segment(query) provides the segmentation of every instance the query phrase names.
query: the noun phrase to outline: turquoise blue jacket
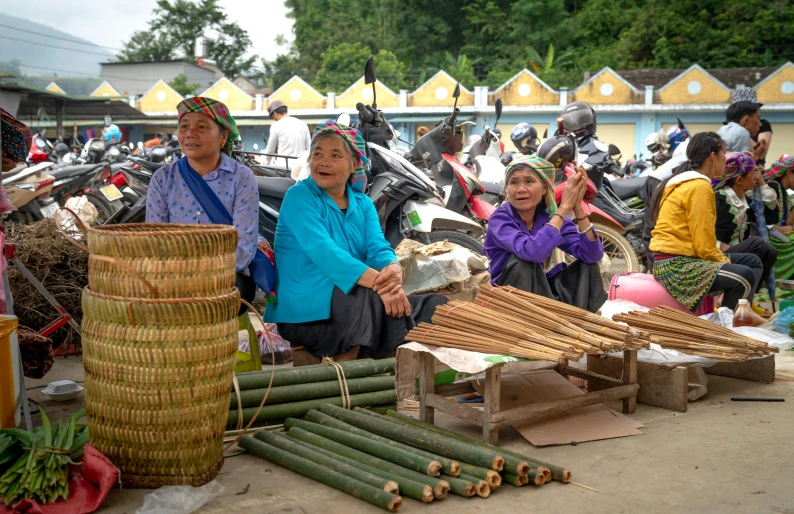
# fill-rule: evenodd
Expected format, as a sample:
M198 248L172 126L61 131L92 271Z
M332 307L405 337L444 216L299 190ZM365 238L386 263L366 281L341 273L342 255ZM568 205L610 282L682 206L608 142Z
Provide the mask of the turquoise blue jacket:
M374 205L366 195L355 191L348 185L346 191L350 204L344 215L331 197L318 187L312 179L308 178L291 187L286 194L279 215L274 244L277 275L276 304L267 306L265 317L266 322L301 323L330 318L331 298L334 285L347 295L367 268L379 270L398 259L383 235Z

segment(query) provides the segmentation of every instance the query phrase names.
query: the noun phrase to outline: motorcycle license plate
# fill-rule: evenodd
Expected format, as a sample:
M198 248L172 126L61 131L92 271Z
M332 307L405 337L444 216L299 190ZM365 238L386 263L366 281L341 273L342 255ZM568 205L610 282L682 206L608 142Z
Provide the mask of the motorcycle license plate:
M114 185L110 184L99 189L103 195L108 201L112 201L117 200L123 197L123 195L119 189Z
M55 214L60 208L59 204L56 201L45 206L41 207L41 211L42 215L46 218L53 218Z

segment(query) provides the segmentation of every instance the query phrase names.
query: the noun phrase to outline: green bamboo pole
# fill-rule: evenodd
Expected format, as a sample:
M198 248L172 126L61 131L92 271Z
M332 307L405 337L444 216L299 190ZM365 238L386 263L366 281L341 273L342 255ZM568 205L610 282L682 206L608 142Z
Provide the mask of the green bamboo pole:
M285 421L284 426L288 430L296 426L337 442L380 458L425 474L436 477L440 475L441 465L437 460L433 460L411 453L406 452L377 441L361 436L349 433L333 428L306 421L290 418Z
M381 489L392 494L400 494L397 482L372 474L357 467L351 466L338 460L308 449L299 445L288 437L281 437L275 434L262 429L253 435L258 440L287 452L343 474L367 484Z
M440 478L448 482L452 493L465 497L471 497L477 495L477 481L473 482L457 477L452 477L448 475L441 475Z
M402 495L427 503L431 503L434 499L433 487L429 485L400 475L394 474L372 466L367 465L317 446L279 432L273 432L279 437L287 439L301 446L344 463L358 468L367 472L385 479L397 482Z
M501 473L500 475L504 484L504 482L509 483L517 487L521 487L527 484L529 480L528 476L519 476L514 474L508 473Z
M543 466L549 469L552 475L552 479L566 484L570 482L573 474L568 469L505 449L497 447L481 441L467 437L431 424L425 423L419 420L400 413L395 410L388 411L387 416L393 418L406 424L426 429L436 433L485 448L496 449L502 452L507 456L511 456L517 459L522 459L532 465L532 467Z
M442 473L456 478L460 473L460 465L457 461L436 455L384 437L382 437L349 424L327 415L317 410L311 409L305 416L307 420L354 434L360 435L392 446L400 450L413 453L430 459L439 461L442 466Z
M320 382L337 381L338 378L335 367L329 364L318 365L276 370L273 379L272 387L301 384L313 382ZM339 363L344 372L345 379L350 379L368 377L394 372L396 359L373 360L367 359L348 361ZM249 372L237 374L238 383L241 390L260 389L266 389L270 383L272 370L257 372Z
M376 413L385 415L389 410L397 410L397 404L390 404L388 405L383 405L373 406L367 407L367 410Z
M386 421L354 411L349 411L330 404L325 404L320 407L321 412L371 432L457 460L489 468L500 472L504 465L504 460L498 452L484 449L414 427L396 424L390 421Z
M470 475L463 473L459 477L460 479L468 481L473 484L477 495L481 497L486 498L490 495L491 489L486 481Z
M295 427L289 430L289 436L342 456L393 474L397 476L405 477L433 487L433 493L436 499L443 499L450 490L449 482L414 471L341 444L298 427Z
M318 399L264 406L257 417L257 421L263 421L298 416L302 416L312 408L318 408L325 403L342 406L342 397ZM349 396L352 406L366 406L392 403L396 402L396 391L392 389L387 391L380 391L353 395ZM248 423L257 411L258 407L243 408L243 424ZM228 426L236 426L238 421L238 409L229 410Z
M537 486L542 485L546 483L547 474L545 473L549 472L548 468L542 467L532 468L528 476L529 482Z
M267 398L268 405L331 397L341 396L340 384L338 380L326 382L305 383L271 388ZM350 395L378 391L391 390L395 388L395 376L374 376L347 380L347 387ZM261 389L241 390L241 398L243 407L258 406L267 392L267 388ZM231 394L230 409L237 409L238 403L234 389Z
M485 467L476 466L462 462L459 464L461 473L464 473L477 478L477 479L486 481L491 489L495 489L501 486L501 477L498 472L484 468Z
M371 504L395 513L400 509L402 502L401 497L389 493L340 473L334 473L330 470L310 461L269 445L257 439L250 437L242 437L238 444L251 454L267 460L285 468L363 500Z

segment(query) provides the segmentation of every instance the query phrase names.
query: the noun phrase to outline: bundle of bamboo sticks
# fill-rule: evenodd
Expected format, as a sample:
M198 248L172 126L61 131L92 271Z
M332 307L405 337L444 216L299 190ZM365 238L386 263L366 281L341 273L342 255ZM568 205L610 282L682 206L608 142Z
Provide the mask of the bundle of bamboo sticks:
M567 360L578 360L585 354L594 354L603 351L647 348L650 343L650 335L644 332L609 320L595 314L513 288L482 285L478 299L474 303L454 301L437 308L432 320L432 324L422 323L408 334L407 339L434 345L487 353L492 353L532 359L547 360L561 363Z
M690 355L730 361L745 361L750 357L767 355L779 350L763 342L744 336L733 331L684 312L665 306L659 306L646 313L636 311L614 316L613 320L627 324L650 334L652 342L657 343L664 348L671 349Z

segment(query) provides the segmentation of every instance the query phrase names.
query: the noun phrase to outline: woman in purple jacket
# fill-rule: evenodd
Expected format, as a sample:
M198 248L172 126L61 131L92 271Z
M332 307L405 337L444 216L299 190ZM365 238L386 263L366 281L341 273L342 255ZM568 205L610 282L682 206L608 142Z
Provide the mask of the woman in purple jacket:
M552 164L536 156L523 156L510 163L506 169L506 193L508 202L498 208L490 218L484 247L489 259L493 285L511 286L594 312L598 310L607 298L601 278L598 264L604 253L602 243L582 208L582 201L586 188L586 175L581 167L567 182L559 207L555 203L552 181L555 170ZM572 265L559 264L547 272L542 268L556 247L576 258ZM573 220L567 219L573 213Z

